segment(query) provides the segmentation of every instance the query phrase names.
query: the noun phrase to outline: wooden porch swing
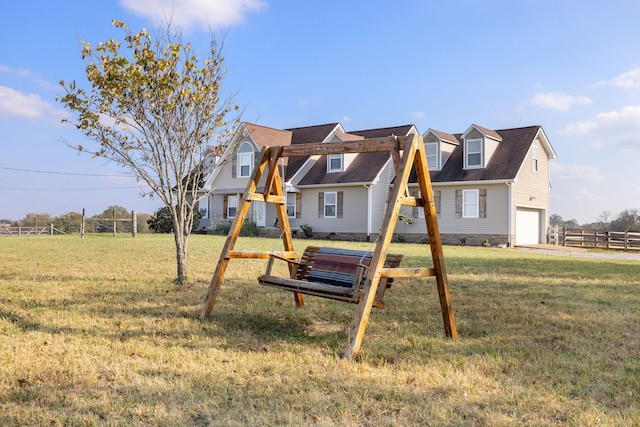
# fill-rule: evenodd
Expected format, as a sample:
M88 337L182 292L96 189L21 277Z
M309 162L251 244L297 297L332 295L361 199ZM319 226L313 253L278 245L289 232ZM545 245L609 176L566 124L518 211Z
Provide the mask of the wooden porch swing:
M204 319L212 310L228 264L231 258L269 259L265 273L258 278L259 283L293 292L296 306L304 306L303 293L358 304L357 312L348 331L348 343L343 357L354 360L359 351L372 307L383 307L383 295L395 278L409 277L416 278L435 276L446 336L453 338L457 336L433 195L422 138L417 135L368 139L357 141L265 147L259 164L255 167L224 245L199 318ZM374 251L369 253L331 248L308 247L300 257L294 248L278 164L281 158L319 155L388 152L393 160L396 175ZM433 268L399 268L401 255L387 254L402 205L419 207L424 210ZM284 247L283 251L235 251L234 247L253 200L275 204ZM277 258L288 262L290 277L279 277L271 275L271 267ZM416 172L421 197L409 196L408 181L413 168ZM263 182L263 190L259 193L258 188ZM266 168L266 178L260 182Z

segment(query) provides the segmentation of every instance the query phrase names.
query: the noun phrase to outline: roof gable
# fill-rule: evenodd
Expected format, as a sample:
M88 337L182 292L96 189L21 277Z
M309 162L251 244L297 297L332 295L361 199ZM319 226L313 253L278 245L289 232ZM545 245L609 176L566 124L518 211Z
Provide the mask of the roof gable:
M477 125L473 124L461 135L464 140L469 134L475 130L483 134L483 136L493 139L497 141L502 141L503 139L501 135L496 131Z
M451 134L445 132L430 128L425 133L423 137L424 138L426 139L426 135L430 133L431 133L435 136L442 141L450 143L455 145L459 145L460 141L457 138L457 137Z

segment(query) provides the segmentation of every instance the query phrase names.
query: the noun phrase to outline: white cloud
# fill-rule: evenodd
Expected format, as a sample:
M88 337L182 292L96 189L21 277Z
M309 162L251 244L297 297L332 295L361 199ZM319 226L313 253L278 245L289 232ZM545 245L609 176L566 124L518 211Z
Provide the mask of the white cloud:
M267 6L263 0L120 0L120 4L126 9L135 14L149 19L156 25L162 24L168 20L183 30L194 28L207 30L211 28L226 27L242 23L244 19L244 15L251 12L258 12Z
M597 115L591 119L570 124L562 131L566 134L601 136L606 136L611 139L635 140L639 138L640 132L640 104L633 106L627 106L618 111L605 112Z
M561 111L568 111L573 105L579 105L588 106L592 102L590 98L582 96L574 96L562 93L554 92L548 92L544 93L535 93L528 103L535 106Z
M599 168L593 166L579 165L567 165L556 162L551 163L553 181L554 180L565 181L578 181L583 183L587 182L594 183L602 182L603 177Z
M618 87L627 88L640 88L640 68L636 68L623 73L615 77L608 81L601 82L595 83L598 85L614 86Z
M37 74L32 73L32 71L28 69L22 68L14 68L4 65L0 65L0 73L6 73L14 75L19 77L23 79L27 79L32 81L42 86L49 88L56 87L49 82L44 80L43 80L41 76Z
M426 114L425 113L421 111L419 111L411 113L411 117L417 119L422 119L426 118Z
M66 112L45 101L39 96L35 94L27 94L4 86L0 86L0 119L9 118L46 119L46 120L57 121L66 116Z

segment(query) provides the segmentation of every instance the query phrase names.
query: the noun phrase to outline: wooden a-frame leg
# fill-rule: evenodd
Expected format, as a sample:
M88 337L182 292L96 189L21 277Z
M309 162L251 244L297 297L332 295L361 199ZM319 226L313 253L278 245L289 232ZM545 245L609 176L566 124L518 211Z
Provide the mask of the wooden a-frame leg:
M375 297L380 281L381 271L384 266L388 250L398 218L402 203L401 198L407 193L407 184L415 154L418 141L414 138L410 145L404 148L399 175L396 173L395 182L389 200L381 228L380 234L369 268L356 314L348 332L348 343L343 356L347 359L354 360L359 352ZM397 151L394 156L399 157Z

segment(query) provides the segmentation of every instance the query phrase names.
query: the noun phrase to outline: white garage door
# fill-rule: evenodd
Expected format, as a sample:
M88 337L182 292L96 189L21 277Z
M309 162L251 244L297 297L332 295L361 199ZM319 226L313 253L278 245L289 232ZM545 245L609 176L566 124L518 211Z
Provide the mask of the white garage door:
M540 213L538 210L528 209L517 209L516 214L516 245L537 244L539 243L540 228Z

